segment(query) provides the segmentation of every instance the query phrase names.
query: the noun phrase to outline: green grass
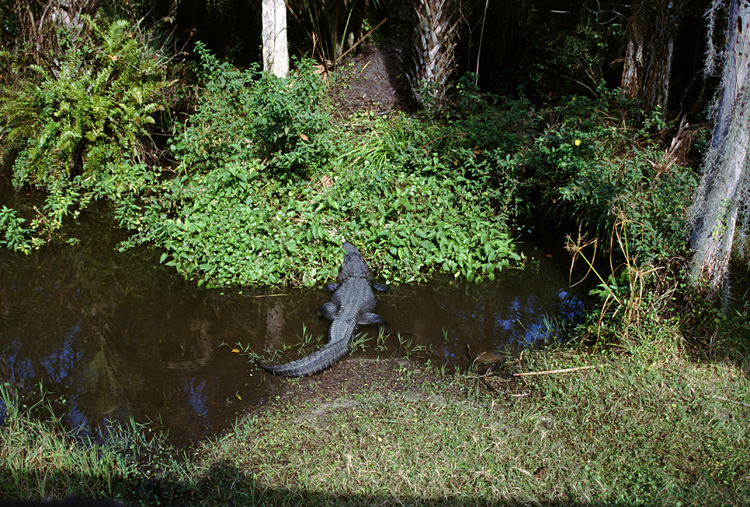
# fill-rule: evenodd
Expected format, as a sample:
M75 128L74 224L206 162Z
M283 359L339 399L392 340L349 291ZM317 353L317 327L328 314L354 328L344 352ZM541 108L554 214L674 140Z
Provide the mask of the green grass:
M237 420L231 432L198 444L184 460L177 461L161 443L142 450L151 440L138 435L127 438L128 445L80 444L58 428L11 411L2 430L2 497L106 496L141 504L246 505L252 503L285 505L466 504L569 503L670 505L745 505L750 503L750 387L746 359L731 360L723 353L702 357L682 346L679 329L645 317L623 329L623 346L594 353L576 346L528 353L506 363L506 374L451 373L401 360L365 361L350 359L323 375L289 383L289 394L269 407ZM583 366L596 368L514 378L509 372L547 371ZM748 327L737 324L728 340L746 340Z
M411 503L428 503L443 499L477 502L585 502L711 505L744 504L750 501L750 442L746 426L750 388L743 371L733 365L692 363L681 357L664 364L649 364L631 356L615 360L599 355L541 354L526 365L532 368L565 368L578 365L603 364L600 368L535 377L522 389L498 382L506 396L488 396L484 389L473 389L465 377L446 377L436 384L420 385L420 373L411 375L410 390L393 395L375 389L338 399L322 412L317 401L300 406L284 406L240 422L231 437L204 447L208 460L229 460L237 470L250 470L260 491L284 488L304 502L308 494L354 498L399 498ZM451 384L463 387L457 393Z
M132 422L127 426L113 425L103 440L69 433L64 427L60 418L54 415L43 390L33 396L37 401L28 403L16 393L10 391L4 386L0 386L1 423L0 428L0 499L38 499L74 497L105 497L121 494L130 485L148 480L154 471L173 465L176 454L166 445L164 435L153 433L147 428Z

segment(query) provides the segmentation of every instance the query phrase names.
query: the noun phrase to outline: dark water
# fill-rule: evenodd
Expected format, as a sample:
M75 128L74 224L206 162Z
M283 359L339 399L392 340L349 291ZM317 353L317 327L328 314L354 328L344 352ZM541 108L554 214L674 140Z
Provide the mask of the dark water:
M27 257L0 249L0 381L13 387L33 389L41 382L66 408L66 422L73 427L96 427L106 420L160 421L176 440L188 440L227 428L236 413L274 397L281 388L280 381L248 364L247 357L231 352L237 343L256 351L298 343L304 324L311 335L325 335L328 324L316 311L329 295L324 289L296 289L280 294L262 293L252 289L225 291L200 289L182 279L169 268L158 266L159 252L143 249L121 253L113 248L124 237L106 218L87 216L71 232L81 240L78 246L53 245ZM529 269L504 273L495 282L478 285L437 281L425 286L399 286L379 296L378 312L386 319L392 332L400 332L415 345L431 346L434 361L466 367L469 363L468 347L473 355L530 343L546 332L549 318L572 319L582 311L581 293L568 288L569 257L558 244L548 249L526 248ZM387 339L397 349L396 338Z

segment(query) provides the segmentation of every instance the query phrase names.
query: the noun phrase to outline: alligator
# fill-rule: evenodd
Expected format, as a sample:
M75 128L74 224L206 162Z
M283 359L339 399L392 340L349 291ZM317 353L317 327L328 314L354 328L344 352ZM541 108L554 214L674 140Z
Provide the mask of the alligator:
M384 286L372 282L372 274L364 259L354 245L347 241L342 245L345 252L344 260L337 277L337 283L328 284L327 288L333 291L331 300L323 304L320 309L323 316L332 321L329 331L327 344L319 350L301 359L279 365L259 365L265 370L277 375L291 377L299 377L313 375L331 366L348 353L355 330L358 325L384 325L385 321L378 315L372 312L376 305L376 300L373 290L385 290Z

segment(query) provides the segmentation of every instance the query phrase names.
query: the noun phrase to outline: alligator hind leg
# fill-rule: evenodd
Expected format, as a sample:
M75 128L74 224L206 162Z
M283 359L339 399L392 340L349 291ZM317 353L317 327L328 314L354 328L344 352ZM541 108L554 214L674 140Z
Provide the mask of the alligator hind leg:
M386 325L385 320L380 316L374 313L368 312L367 313L363 313L360 317L358 321L358 325Z
M329 320L333 321L335 317L338 312L338 307L333 302L327 302L320 306L320 310L324 317Z

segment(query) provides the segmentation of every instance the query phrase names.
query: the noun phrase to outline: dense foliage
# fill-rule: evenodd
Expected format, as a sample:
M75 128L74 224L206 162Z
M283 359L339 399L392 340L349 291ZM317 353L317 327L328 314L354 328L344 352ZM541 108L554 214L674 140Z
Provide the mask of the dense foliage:
M189 125L173 139L171 149L181 163L181 169L191 172L205 172L228 162L243 164L257 159L275 176L282 178L298 173L301 177L313 168L325 163L331 152L329 131L331 118L320 105L323 98L323 82L313 73L311 60L300 61L295 72L289 79L283 80L272 74L263 74L256 64L244 71L224 62L220 62L200 41L194 49L199 57L198 74L202 90L196 112L191 116Z
M541 208L556 215L561 220L572 224L591 239L599 239L605 252L610 248L614 226L624 224L626 241L619 253L626 253L639 263L653 263L673 255L685 253L687 242L687 210L698 180L693 170L679 165L674 153L661 148L657 135L668 128L659 110L640 123L640 112L622 99L618 92L600 88L595 99L573 96L545 113L554 119L535 140L524 161L528 177L525 182L527 193L543 196ZM529 214L540 208L528 196L525 200Z
M143 206L120 207L119 218L124 225L137 231L129 243L151 241L166 248L163 258L185 275L213 285L279 283L312 284L335 275L341 237L357 243L368 253L382 276L391 281L416 281L434 270L479 281L519 259L508 235L506 204L510 197L512 178L499 187L493 184L501 149L511 149L512 135L501 148L498 136L487 154L476 155L470 147L499 124L459 120L447 126L396 115L388 119L366 115L351 119L349 124L333 126L323 105L320 78L313 73L310 64L303 61L286 81L223 64L199 46L202 89L199 108L189 124L172 142L181 162L176 177L165 182ZM457 133L472 127L471 137Z
M2 115L6 132L3 149L14 159L14 184L41 187L48 192L44 207L33 216L5 207L0 210L0 244L25 253L59 236L65 217L75 217L92 199L110 199L118 222L133 232L123 247L147 243L164 250L162 259L186 277L213 286L256 284L314 284L334 276L342 237L356 242L366 253L381 276L391 281L414 281L436 273L480 281L521 260L510 237L515 226L547 216L578 234L578 246L593 240L641 265L681 252L685 243L685 208L696 182L691 170L680 167L659 144L657 135L669 127L657 112L646 118L616 91L600 86L591 97L576 95L536 106L523 97L497 97L479 92L476 75L468 74L458 81L455 107L443 117L360 114L334 120L325 84L308 60L299 61L289 79L261 73L255 65L242 70L218 59L200 42L195 45L197 88L194 110L186 122L175 123L168 149L179 165L171 170L158 166L151 131L171 106L165 94L168 60L151 38L122 20L103 27L89 18L78 43L68 45L58 68L37 66L4 89ZM592 71L606 46L595 31L583 26L563 35L570 47L545 62L594 79L600 74ZM609 241L616 227L626 240Z
M4 209L5 243L11 248L26 252L45 243L51 234L61 228L63 218L71 214L75 215L93 199L104 197L116 200L124 194L138 192L153 183L154 142L150 136L159 114L166 109L163 92L171 85L166 80L167 57L134 26L125 21L116 21L103 28L90 18L85 18L87 28L72 41L60 36L65 48L60 61L47 66L35 65L20 71L14 84L3 88L0 112L6 131L3 148L6 156L14 157L13 176L14 184L41 188L49 192L45 206L31 222L29 230L23 227L24 219Z
M368 385L379 364L352 362L365 389L331 405L326 398L340 388L314 390L326 399L301 404L294 389L312 392L306 382L287 384L291 410L266 410L177 463L162 441L116 431L102 444L70 437L55 417L46 425L36 424L4 385L0 387L0 453L9 464L4 477L8 496L58 498L68 495L115 496L143 503L169 498L195 504L320 503L349 498L363 503L454 498L471 502L569 501L671 504L747 503L747 432L743 417L748 404L748 306L732 311L700 303L683 287L688 208L697 180L686 153L700 151L700 127L688 133L657 110L648 115L603 83L621 23L534 26L515 75L502 77L513 93L502 97L479 92L475 74L459 79L450 105L431 114L335 114L324 79L306 59L284 80L220 61L198 41L190 64L175 66L154 38L132 23L87 19L81 34L58 31L60 54L42 55L43 65L28 66L21 46L0 52L0 145L15 186L35 195L16 208L0 202L0 246L25 253L65 237L64 221L76 218L93 200L100 200L129 234L121 248L146 245L161 251L161 261L201 286L311 285L330 280L339 268L342 238L356 243L379 278L395 282L420 281L434 275L492 281L500 270L524 263L514 244L516 236L552 224L577 263L602 282L590 293L601 301L560 349L508 351L489 370L444 378L433 387L414 364L394 363L409 385L402 400L390 380ZM0 40L27 31L16 7L0 10ZM175 115L172 71L188 91L187 116ZM278 423L305 416L307 406L316 406L315 419L302 439L297 427ZM161 148L152 140L156 128L172 133ZM212 7L228 17L234 2L221 0ZM146 10L145 1L127 2L128 10ZM424 434L436 435L434 449L425 446ZM81 264L98 261L83 252ZM436 475L433 457L439 455L440 473ZM106 1L111 12L125 7Z

